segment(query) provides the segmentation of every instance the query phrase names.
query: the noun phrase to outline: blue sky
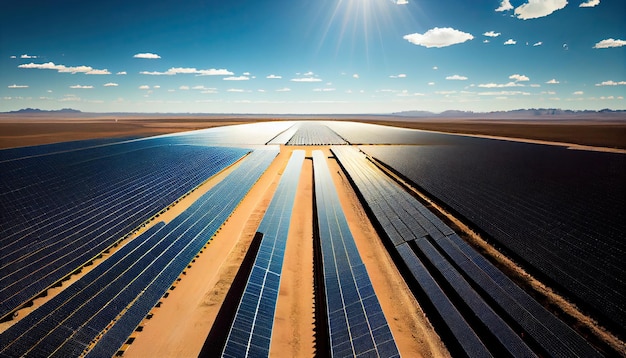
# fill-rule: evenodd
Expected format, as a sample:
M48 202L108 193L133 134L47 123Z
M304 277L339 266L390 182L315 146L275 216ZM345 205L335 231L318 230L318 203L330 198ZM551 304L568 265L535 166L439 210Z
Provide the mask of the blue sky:
M544 107L570 109L626 109L626 0L431 0L201 1L118 1L37 0L5 2L0 18L0 112L29 107L52 109L69 107L92 112L309 113L386 113L409 110L445 111L450 110L486 111Z

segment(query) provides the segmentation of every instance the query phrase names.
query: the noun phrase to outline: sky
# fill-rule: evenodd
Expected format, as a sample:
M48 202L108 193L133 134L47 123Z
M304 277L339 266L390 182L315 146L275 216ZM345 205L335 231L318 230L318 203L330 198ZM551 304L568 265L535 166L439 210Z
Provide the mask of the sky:
M198 0L173 1L143 0L123 1L33 0L4 2L0 18L0 113L29 107L49 110L72 108L87 112L247 113L272 114L390 113L413 110L433 111L458 110L481 112L530 108L592 109L626 109L626 0L312 0L222 1Z

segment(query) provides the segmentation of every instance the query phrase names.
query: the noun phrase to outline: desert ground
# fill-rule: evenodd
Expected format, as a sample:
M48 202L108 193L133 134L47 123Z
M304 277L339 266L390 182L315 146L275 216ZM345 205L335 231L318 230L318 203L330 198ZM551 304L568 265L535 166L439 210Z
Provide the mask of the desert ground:
M63 141L98 138L147 136L200 129L226 125L275 120L303 120L307 117L292 117L212 116L208 117L192 116L153 116L73 115L69 117L58 115L28 115L0 114L0 148L6 148L53 143ZM396 117L342 117L341 120L347 120L416 129L454 133L491 136L532 140L596 147L626 149L626 120L606 120L601 118L548 120L544 119L522 120L486 120L457 118L415 119L400 120ZM309 119L329 120L334 118L319 116Z
M238 302L233 302L228 293L242 284L238 274L256 232L280 179L280 175L294 149L305 149L309 159L312 150L321 149L330 157L328 147L281 147L280 154L244 199L225 224L205 247L157 306L123 348L125 357L181 357L212 356L218 353L214 345L225 338L224 318L235 309ZM333 158L328 158L329 167L351 230L401 354L408 357L441 357L449 354L393 263L348 181ZM271 356L307 357L314 356L318 346L315 319L312 219L313 195L312 161L307 159L304 164L292 215L271 346ZM0 116L0 148L7 148L84 139L115 137L139 137L256 121L250 118L207 118L185 117L169 118L111 117L72 118L68 119L39 117L17 118ZM523 124L489 121L469 123L465 120L451 120L412 122L377 122L381 124L438 131L561 143L570 146L588 146L626 150L626 123L545 123ZM229 173L230 168L207 181L153 222L170 220ZM36 300L33 307L20 311L20 317L52 297L63 287L49 290L46 297ZM87 266L80 274L72 276L63 286L74 281L87 271ZM7 321L0 329L6 329Z

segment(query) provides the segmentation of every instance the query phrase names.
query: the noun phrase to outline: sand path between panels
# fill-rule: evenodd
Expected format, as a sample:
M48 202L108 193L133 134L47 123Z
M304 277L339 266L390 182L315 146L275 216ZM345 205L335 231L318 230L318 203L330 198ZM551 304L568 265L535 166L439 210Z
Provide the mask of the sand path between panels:
M333 178L346 219L379 301L389 325L401 355L405 357L449 357L450 355L416 300L411 291L399 272L387 250L369 219L351 185L335 159L328 159L329 168Z
M202 352L217 356L221 347L210 348L203 347L260 222L280 180L280 175L294 149L305 149L308 158L314 149L322 149L330 156L329 147L281 147L281 153L240 205L229 220L187 270L175 287L154 311L152 318L142 323L143 330L132 334L133 343L125 347L124 357L196 357ZM402 355L413 357L444 357L449 355L396 268L339 166L334 160L328 160L329 164L349 225ZM312 357L316 355L313 277L312 199L313 191L312 162L306 159L303 167L293 209L270 350L270 357Z
M174 290L170 291L168 297L162 300L160 307L154 309L152 318L143 322L143 331L133 333L134 340L124 353L124 357L197 357L201 351L228 291L241 264L264 213L270 202L279 180L278 173L283 170L289 158L289 153L282 151L250 191L225 224L218 232L181 277ZM219 348L215 349L210 355L219 355Z
M283 267L270 348L270 357L313 357L315 353L314 319L313 260L313 214L312 203L313 197L312 174L312 163L310 159L305 159L302 169L294 203L286 247ZM310 147L305 149L307 158L311 155Z

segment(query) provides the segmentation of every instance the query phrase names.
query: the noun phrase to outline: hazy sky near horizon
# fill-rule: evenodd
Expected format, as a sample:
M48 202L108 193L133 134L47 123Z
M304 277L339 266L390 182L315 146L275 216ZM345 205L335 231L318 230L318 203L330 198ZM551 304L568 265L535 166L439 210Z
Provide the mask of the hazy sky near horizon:
M45 109L72 108L92 112L308 113L386 113L409 110L443 111L448 110L486 111L544 107L568 109L626 109L626 0L417 0L213 1L205 0L169 1L118 1L36 0L4 2L0 20L0 112L29 107Z

